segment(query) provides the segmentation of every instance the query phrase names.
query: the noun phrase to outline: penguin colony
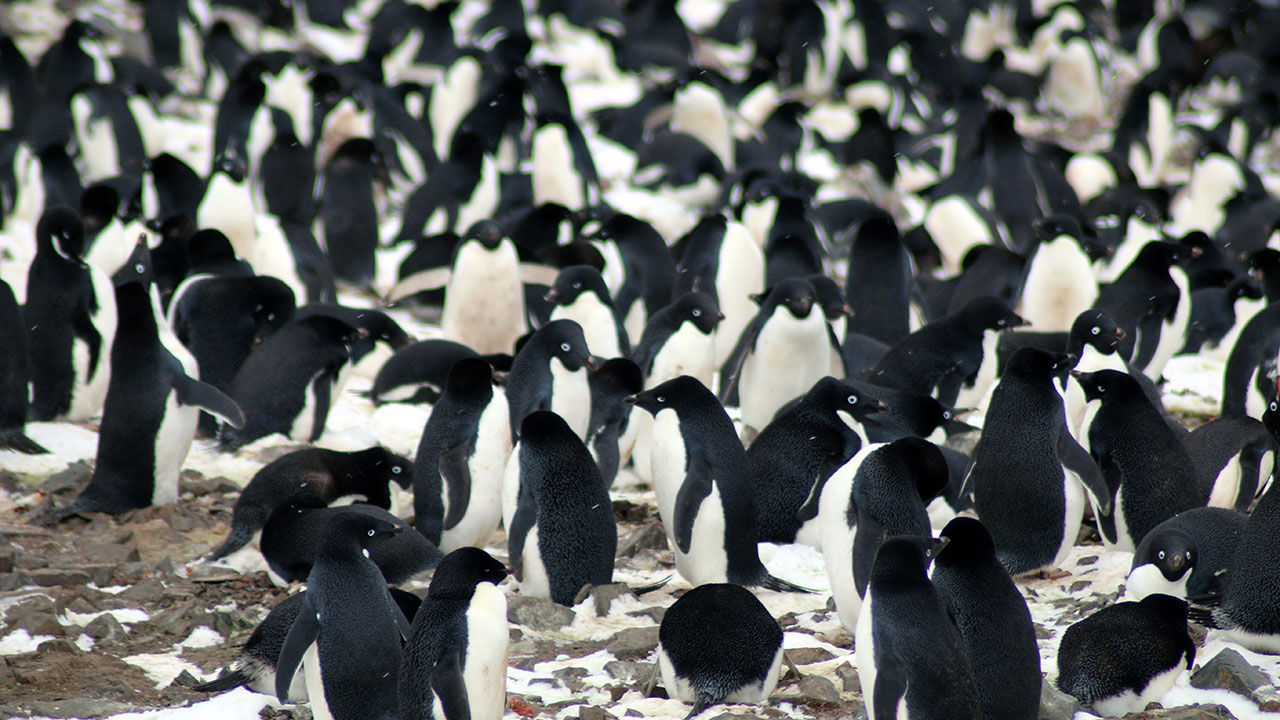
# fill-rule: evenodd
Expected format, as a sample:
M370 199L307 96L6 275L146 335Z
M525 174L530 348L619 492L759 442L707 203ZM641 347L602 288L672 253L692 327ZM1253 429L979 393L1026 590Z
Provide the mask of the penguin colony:
M193 441L232 455L279 436L308 445L263 467L242 490L226 541L204 561L260 550L274 580L307 585L262 622L237 664L204 686L210 692L245 685L328 718L501 718L505 709L508 592L573 605L612 579L618 538L609 491L625 477L650 487L684 592L662 621L655 679L698 714L717 702L767 702L786 665L781 630L756 595L806 591L762 563L757 542L808 544L822 551L839 620L850 634L869 718L1036 718L1043 674L1030 615L1015 578L1054 574L1085 531L1134 558L1126 597L1067 629L1049 676L1095 714L1123 715L1159 698L1195 659L1188 618L1254 651L1280 653L1280 491L1270 490L1279 435L1280 233L1272 129L1280 120L1280 9L1267 2L952 3L785 0L597 3L175 0L139 3L140 37L104 16L73 19L47 47L0 34L0 189L4 259L0 281L0 460L44 453L50 423L99 423L94 475L73 504L31 518L39 524L172 502ZM329 416L345 402L431 404L412 459L377 446L351 453L321 448ZM1191 432L1163 408L1159 389L1176 354L1222 364L1221 416ZM196 151L170 131L191 118L209 127ZM391 482L413 493L411 521L393 515ZM425 598L390 587L431 573ZM373 380L364 398L346 389L353 371ZM505 565L485 550L504 536ZM354 493L367 505L329 507Z

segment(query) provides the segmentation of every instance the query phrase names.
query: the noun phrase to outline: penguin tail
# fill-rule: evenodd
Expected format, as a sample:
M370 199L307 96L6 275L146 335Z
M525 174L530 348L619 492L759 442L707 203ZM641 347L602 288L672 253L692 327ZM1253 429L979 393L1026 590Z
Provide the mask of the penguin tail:
M49 454L50 451L26 435L21 427L7 430L0 431L0 450L10 450L29 455Z
M814 590L797 585L776 577L766 572L760 585L767 589L779 592L793 592L809 594L815 594Z
M191 689L198 692L211 693L228 691L247 684L254 679L243 669L224 669L216 679L195 685Z
M1188 620L1203 627L1210 629L1229 629L1229 624L1220 622L1220 614L1215 607L1208 606L1204 604L1193 604L1188 606Z
M704 699L699 698L695 702L694 706L686 716L684 720L691 720L709 708L713 703L709 702Z
M639 596L659 589L667 585L672 578L670 575L656 582L645 585L631 587L632 592Z
M204 559L205 562L214 562L227 556L248 544L252 539L253 534L246 525L233 522L228 536L224 542Z

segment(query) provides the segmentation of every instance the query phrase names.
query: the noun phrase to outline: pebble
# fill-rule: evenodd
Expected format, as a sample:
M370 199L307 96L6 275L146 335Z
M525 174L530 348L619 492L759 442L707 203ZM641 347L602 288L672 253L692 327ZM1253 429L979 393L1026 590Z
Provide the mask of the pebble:
M545 631L557 630L571 624L576 616L572 608L564 607L546 599L512 596L508 602L508 621L532 630Z
M1224 689L1248 698L1258 704L1260 709L1266 712L1280 711L1280 695L1264 673L1252 665L1238 652L1226 647L1191 675L1190 684L1194 687L1204 689Z
M659 630L656 626L646 628L629 628L619 631L609 641L606 648L614 657L620 660L638 660L647 657L658 645Z

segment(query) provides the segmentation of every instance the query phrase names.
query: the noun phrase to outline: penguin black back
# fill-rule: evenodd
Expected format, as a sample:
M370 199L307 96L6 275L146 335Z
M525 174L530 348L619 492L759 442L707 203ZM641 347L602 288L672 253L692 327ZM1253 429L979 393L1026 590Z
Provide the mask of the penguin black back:
M400 584L438 565L442 556L438 549L413 528L381 508L360 503L347 506L319 507L312 501L281 506L270 516L262 530L260 546L268 565L277 576L287 583L306 579L321 558L327 538L325 529L337 516L355 515L398 528L395 535L371 547L369 556L385 577L385 583Z

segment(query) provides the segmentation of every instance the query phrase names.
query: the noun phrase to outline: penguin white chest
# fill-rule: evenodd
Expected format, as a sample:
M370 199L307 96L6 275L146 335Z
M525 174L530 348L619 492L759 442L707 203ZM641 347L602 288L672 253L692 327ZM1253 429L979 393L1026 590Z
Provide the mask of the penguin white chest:
M803 319L794 318L786 307L778 307L761 329L753 352L744 359L739 381L739 391L743 422L759 430L767 426L778 409L791 400L809 390L815 382L829 373L828 327L822 314L816 307Z
M440 545L441 550L446 553L463 546L483 544L495 530L502 516L504 481L504 472L511 449L511 442L508 407L504 393L495 389L494 397L482 412L479 420L474 452L468 462L471 484L467 510L456 526L443 530ZM445 493L446 511L447 515L447 493Z
M318 649L318 642L313 642L304 654L302 662L309 704L314 718L318 720L334 720L324 693L324 687Z
M1073 238L1062 236L1039 246L1034 255L1026 280L1019 312L1035 330L1055 331L1068 329L1077 315L1092 306L1098 295L1097 283L1093 278L1090 261Z
M1192 571L1189 567L1176 581L1169 581L1156 565L1149 563L1145 563L1133 569L1126 580L1124 599L1138 601L1152 594L1165 594L1180 598L1186 598L1187 594L1186 585Z
M552 377L552 393L551 410L560 415L575 434L585 441L589 427L591 400L588 378L588 371L585 367L575 371L571 371L563 365L558 358L552 358L549 363Z
M554 124L541 128L534 134L532 154L533 159L532 180L535 206L550 202L558 203L570 209L582 208L585 202L582 184L575 171L573 157L564 125Z
M78 338L72 341L72 365L75 377L72 388L71 404L65 419L73 421L87 420L102 410L110 378L110 361L118 320L118 315L113 287L109 276L97 269L90 266L89 271L91 282L98 307L90 316L90 322L98 332L100 339L96 366L89 368L90 355L88 345Z
M824 561L831 590L841 624L852 633L857 626L862 599L857 591L853 573L853 546L855 531L853 521L847 516L850 506L853 483L858 467L872 449L865 445L861 451L837 470L827 481L819 498L819 530Z
M713 483L711 492L703 499L698 507L687 509L694 516L689 553L683 553L677 546L675 554L677 569L684 578L695 586L708 583L727 583L727 556L725 548L725 516L718 484Z
M510 352L516 339L525 331L524 291L519 272L519 262L514 243L506 238L491 252L478 242L468 242L459 249L448 287L440 325L445 337L467 345L481 354Z
M538 526L535 524L528 532L526 536L520 559L521 572L519 582L521 594L526 596L545 599L550 598L551 594L549 576L540 554Z
M501 720L506 704L506 673L509 638L507 619L507 602L505 594L493 584L485 582L477 585L466 615L468 639L463 675L473 720Z
M665 409L656 414L653 425L651 452L651 474L658 510L669 540L673 539L673 514L676 498L686 474L687 456L677 414L674 410Z
M177 498L180 471L193 441L200 411L197 407L184 406L178 402L176 392L170 389L165 400L164 416L154 440L155 448L154 482L152 504L157 505L174 502Z
M966 384L961 387L954 405L962 408L975 407L981 402L983 397L994 382L998 362L997 355L997 348L999 336L998 330L984 330L982 342L982 359L972 384Z
M570 304L556 306L551 315L551 320L568 319L575 321L582 327L587 346L592 354L606 358L620 357L622 354L619 339L618 329L613 310L602 302L594 293L584 292Z
M654 357L651 369L645 385L647 389L666 381L682 375L689 375L698 379L704 386L711 387L713 374L716 366L716 338L718 330L704 335L694 324L685 322L667 340L659 351Z
M765 272L764 256L760 248L753 240L749 231L740 223L730 222L721 243L716 281L716 290L721 312L725 315L715 333L715 366L719 367L727 360L744 328L748 325L758 309L750 296L762 292L764 288Z
M255 256L256 226L252 192L248 182L237 183L224 173L217 173L210 178L206 193L197 210L197 225L203 228L215 228L223 232L231 243L237 256L248 259Z

